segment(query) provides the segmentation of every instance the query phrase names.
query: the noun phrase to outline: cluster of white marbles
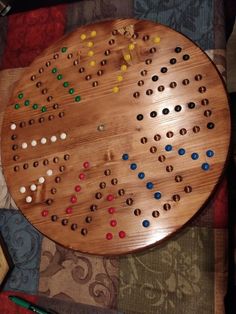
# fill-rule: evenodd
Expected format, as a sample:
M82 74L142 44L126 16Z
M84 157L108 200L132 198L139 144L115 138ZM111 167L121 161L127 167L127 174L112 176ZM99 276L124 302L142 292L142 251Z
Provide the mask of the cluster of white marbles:
M55 143L58 139L59 138L55 135L53 135L50 137L50 141L53 143ZM59 137L61 140L65 140L67 138L67 134L63 132L64 133L61 133ZM43 136L40 140L40 143L44 145L45 144L47 143L48 139L44 137ZM32 140L31 142L31 146L33 147L37 146L38 142L36 140ZM24 141L21 145L22 149L26 149L28 146L29 145L25 142ZM14 126L16 127L15 123ZM13 125L12 123L11 127Z
M32 192L35 192L37 189L37 185L35 184L31 184L29 188ZM28 204L32 202L33 198L32 200L32 196L27 195L25 199L26 203L28 203ZM19 190L21 194L25 194L26 192L26 188L25 186L21 186ZM38 184L43 184L45 182L45 178L43 177L39 177L38 182Z

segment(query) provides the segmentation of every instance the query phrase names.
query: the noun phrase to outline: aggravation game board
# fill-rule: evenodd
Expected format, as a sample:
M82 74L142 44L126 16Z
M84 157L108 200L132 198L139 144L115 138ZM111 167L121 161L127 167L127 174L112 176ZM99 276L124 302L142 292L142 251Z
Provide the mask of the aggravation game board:
M215 67L205 53L185 36L163 25L131 19L107 21L82 27L63 38L44 51L25 72L15 87L9 103L5 111L2 132L2 163L7 184L16 203L28 220L45 235L64 246L87 253L108 255L129 253L153 245L179 229L196 214L212 193L222 173L228 150L230 134L230 120L227 96L221 79Z

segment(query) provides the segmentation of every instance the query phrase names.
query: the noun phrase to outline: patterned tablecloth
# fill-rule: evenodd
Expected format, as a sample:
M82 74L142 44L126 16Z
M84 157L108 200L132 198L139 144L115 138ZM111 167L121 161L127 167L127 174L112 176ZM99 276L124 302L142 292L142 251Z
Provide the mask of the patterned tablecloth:
M116 258L89 256L63 248L43 236L32 227L19 212L9 194L2 174L0 171L0 230L6 242L15 265L14 269L6 284L4 289L72 301L125 313L179 313L195 314L199 312L203 314L224 313L224 301L227 283L227 180L223 178L211 201L191 223L172 238L152 249L144 252ZM64 34L83 24L109 18L124 17L133 17L153 20L167 25L185 34L205 50L225 79L225 40L223 6L223 0L177 0L173 1L159 0L87 0L67 5L63 5L17 14L0 19L0 123L2 122L3 112L15 83L19 78L24 70L41 51ZM0 310L2 314L18 312L5 310ZM73 313L64 309L61 313ZM86 313L93 313L91 307ZM81 309L76 313L85 313ZM1 295L0 302L5 298Z

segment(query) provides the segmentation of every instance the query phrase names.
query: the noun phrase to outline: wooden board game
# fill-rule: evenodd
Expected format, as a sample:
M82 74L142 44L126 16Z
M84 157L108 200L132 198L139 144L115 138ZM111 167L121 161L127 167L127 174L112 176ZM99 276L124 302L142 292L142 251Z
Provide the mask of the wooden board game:
M180 228L195 215L208 199L216 185L223 170L228 151L230 135L230 118L226 91L217 70L205 53L185 36L165 26L146 21L129 19L108 21L82 27L63 38L44 51L30 66L16 85L5 114L2 131L2 158L4 174L12 196L23 213L33 225L45 235L64 246L83 252L95 254L122 254L135 251L155 244Z

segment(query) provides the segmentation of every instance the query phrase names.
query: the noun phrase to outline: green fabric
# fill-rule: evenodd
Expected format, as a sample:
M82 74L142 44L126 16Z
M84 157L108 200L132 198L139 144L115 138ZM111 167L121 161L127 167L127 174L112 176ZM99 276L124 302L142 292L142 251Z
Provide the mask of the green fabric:
M212 229L193 227L195 228L187 228L172 239L153 249L145 252L127 256L120 259L120 285L118 295L118 309L124 311L126 314L151 313L185 314L183 313L194 314L198 313L205 314L210 314L214 312L214 280L214 235Z

